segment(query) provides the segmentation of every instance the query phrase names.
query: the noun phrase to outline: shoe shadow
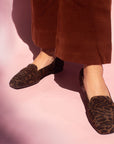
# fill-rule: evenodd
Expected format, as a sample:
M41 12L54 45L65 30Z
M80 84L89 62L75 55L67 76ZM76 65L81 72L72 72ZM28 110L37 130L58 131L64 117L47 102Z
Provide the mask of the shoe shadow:
M33 59L35 59L35 57L39 54L40 48L35 46L32 40L31 27L31 5L30 1L26 0L13 0L12 16L12 19L16 28L18 34L23 41L27 44L28 44L29 48L33 55Z
M79 73L81 69L83 66L84 65L76 63L68 62L64 62L64 68L62 72L55 74L54 80L62 87L69 90L73 91L78 92L80 93L81 99L85 107L85 109L87 109L88 99L86 95L84 94L83 93L80 86L79 75Z
M29 48L33 55L33 60L39 54L40 50L40 48L35 46L32 40L31 27L31 2L27 0L13 0L12 18L18 34L23 41L28 44ZM66 89L73 90L71 91L79 92L83 102L86 107L86 101L87 101L85 96L83 95L82 95L79 83L79 72L82 66L79 64L69 62L65 62L64 69L63 71L57 74L55 74L55 78L54 80L62 87Z

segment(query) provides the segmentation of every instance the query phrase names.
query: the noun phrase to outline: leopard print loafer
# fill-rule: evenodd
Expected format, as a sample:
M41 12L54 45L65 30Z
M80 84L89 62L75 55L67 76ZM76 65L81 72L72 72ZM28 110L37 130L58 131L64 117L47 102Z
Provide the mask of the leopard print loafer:
M30 64L28 65L17 73L10 81L9 84L9 86L15 89L19 89L28 87L38 83L41 79L50 74L55 74L62 71L63 70L64 62L64 61L60 59L57 56L54 61L49 65L39 70L37 70L37 66L34 64Z
M114 104L112 100L109 96L105 96L101 95L99 96L95 96L90 99L88 103L86 112L88 117L88 119L91 124L96 131L100 134L109 134L114 133ZM86 90L85 90L83 82L84 76L83 71L83 67L80 71L79 79L80 81L80 86L83 92L87 96Z

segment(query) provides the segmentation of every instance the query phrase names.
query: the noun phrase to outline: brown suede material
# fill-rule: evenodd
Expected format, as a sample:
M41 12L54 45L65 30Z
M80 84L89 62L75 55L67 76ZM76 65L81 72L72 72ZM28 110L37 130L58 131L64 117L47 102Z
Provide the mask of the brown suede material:
M26 66L26 67L22 69L15 75L13 77L10 81L9 83L10 87L14 88L15 89L19 89L28 87L38 83L41 79L51 74L55 74L61 72L63 69L64 65L64 61L60 60L62 59L56 58L55 59L51 64L50 64L43 68L39 70L37 70L37 66L34 64L30 64Z
M54 55L60 58L65 61L74 62L82 64L102 64L111 63L112 42L111 33L111 5L112 1L110 0L31 0L32 16L32 38L35 44L48 54L51 55L54 53Z

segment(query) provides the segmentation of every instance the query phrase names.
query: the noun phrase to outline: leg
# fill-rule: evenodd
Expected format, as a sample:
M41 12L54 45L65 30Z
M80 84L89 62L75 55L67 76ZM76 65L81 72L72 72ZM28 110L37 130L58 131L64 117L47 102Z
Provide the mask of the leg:
M34 61L32 62L34 63L31 63L36 65L38 70L40 70L40 69L45 67L53 62L55 58L54 56L51 56L42 51L41 51Z
M42 48L42 50L33 62L37 67L38 69L39 70L44 67L48 65L53 62L55 58L54 54L55 48L55 38L56 34L57 16L58 2L57 0L53 1L49 1L35 0L31 0L32 18L32 38L35 45L41 48Z
M103 66L101 65L84 65L84 86L86 90L89 100L91 99L91 97L98 95L104 95L109 96L109 92L105 83L103 76Z

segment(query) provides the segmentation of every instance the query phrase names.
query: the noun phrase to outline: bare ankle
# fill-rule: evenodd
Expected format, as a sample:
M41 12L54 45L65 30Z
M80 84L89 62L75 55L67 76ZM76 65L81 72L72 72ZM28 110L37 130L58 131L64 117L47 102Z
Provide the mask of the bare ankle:
M43 51L43 49L40 53L40 54L45 55L49 57L51 57L55 58L56 57L54 53L54 51Z
M103 73L103 66L101 65L84 65L84 74L100 74L102 77Z

